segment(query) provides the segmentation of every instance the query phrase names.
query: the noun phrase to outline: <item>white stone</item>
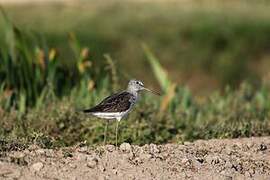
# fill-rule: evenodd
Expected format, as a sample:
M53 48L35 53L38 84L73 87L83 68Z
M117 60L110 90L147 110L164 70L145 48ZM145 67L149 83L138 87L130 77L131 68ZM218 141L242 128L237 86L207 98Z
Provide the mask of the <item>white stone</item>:
M44 167L43 163L39 162L36 163L31 166L31 170L33 170L35 172L39 171Z
M120 146L120 150L124 152L128 152L132 151L132 148L130 144L128 143L122 143Z

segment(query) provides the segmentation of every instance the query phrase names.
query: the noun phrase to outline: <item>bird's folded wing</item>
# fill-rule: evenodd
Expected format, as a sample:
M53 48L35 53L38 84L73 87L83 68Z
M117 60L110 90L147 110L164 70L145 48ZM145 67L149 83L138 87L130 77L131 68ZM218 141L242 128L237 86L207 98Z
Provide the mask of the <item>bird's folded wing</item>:
M130 108L131 104L130 98L131 99L133 95L127 92L121 92L119 93L113 94L113 95L106 98L100 103L96 106L92 108L84 110L83 112L87 113L100 112L122 112L126 111Z

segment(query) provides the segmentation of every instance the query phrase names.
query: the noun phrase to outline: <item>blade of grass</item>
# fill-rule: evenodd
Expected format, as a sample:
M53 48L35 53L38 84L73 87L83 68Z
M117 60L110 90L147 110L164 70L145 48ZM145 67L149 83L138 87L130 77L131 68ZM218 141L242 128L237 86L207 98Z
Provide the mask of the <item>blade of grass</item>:
M165 70L161 65L159 62L159 61L154 55L146 44L142 44L142 47L145 54L147 60L150 65L153 72L161 87L164 92L167 92L172 83L171 82Z

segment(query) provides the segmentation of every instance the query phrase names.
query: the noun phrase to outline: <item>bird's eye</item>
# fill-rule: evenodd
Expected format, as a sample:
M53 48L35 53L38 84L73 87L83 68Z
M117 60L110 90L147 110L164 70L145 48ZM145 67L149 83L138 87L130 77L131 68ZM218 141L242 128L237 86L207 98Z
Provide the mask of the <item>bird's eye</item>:
M139 84L138 80L136 83L137 84Z

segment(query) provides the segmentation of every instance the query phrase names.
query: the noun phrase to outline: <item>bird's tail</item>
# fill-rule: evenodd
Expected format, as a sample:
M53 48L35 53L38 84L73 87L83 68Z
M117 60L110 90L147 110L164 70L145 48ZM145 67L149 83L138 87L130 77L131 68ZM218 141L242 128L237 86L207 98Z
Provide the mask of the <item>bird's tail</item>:
M75 112L78 113L90 113L91 112L90 109L75 109Z
M87 113L92 113L93 112L92 109L85 109L80 112Z

